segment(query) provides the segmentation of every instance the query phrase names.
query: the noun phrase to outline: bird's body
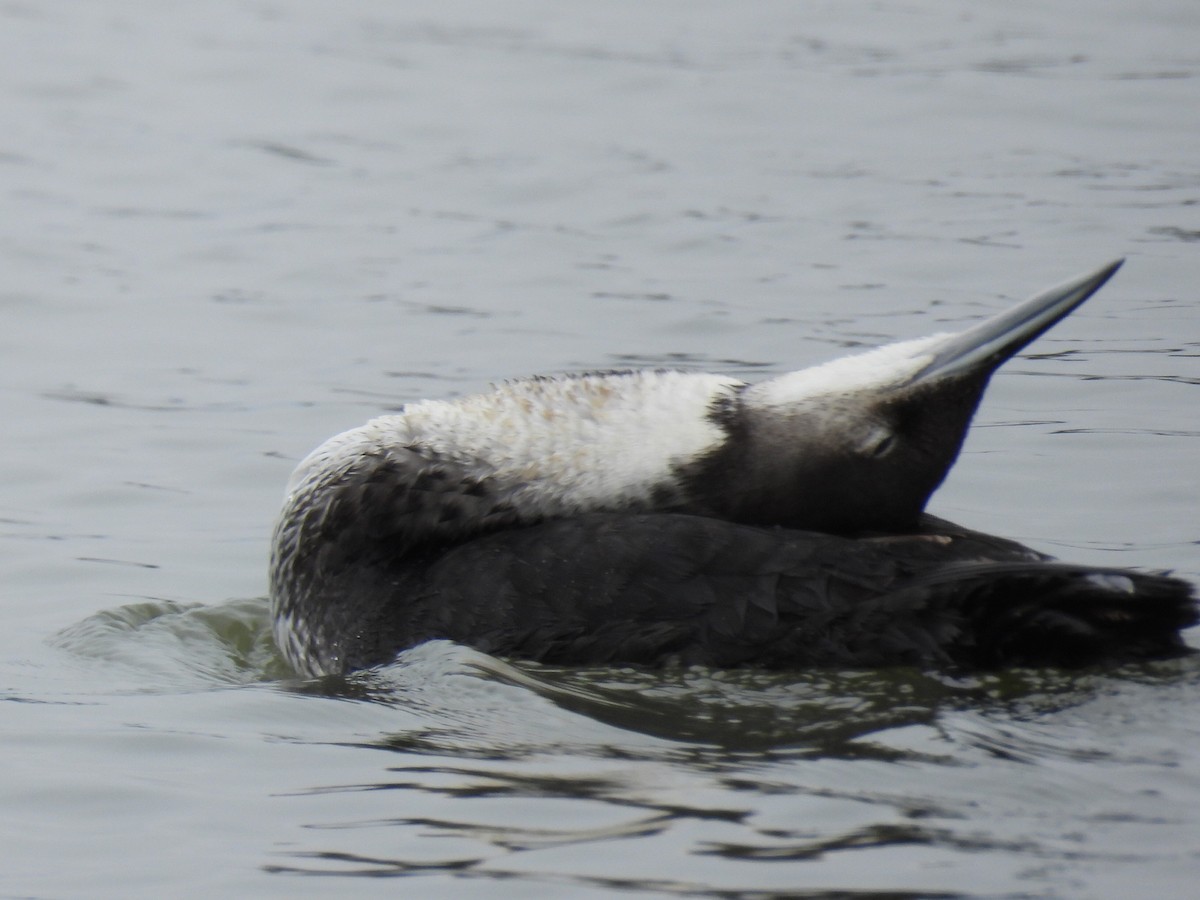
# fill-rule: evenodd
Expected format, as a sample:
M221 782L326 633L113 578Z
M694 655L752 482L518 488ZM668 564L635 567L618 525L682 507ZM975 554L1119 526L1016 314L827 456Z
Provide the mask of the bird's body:
M990 375L998 365L1089 296L1116 270L1116 265L1053 290L967 332L903 342L752 385L721 375L659 371L616 372L519 380L464 399L418 403L328 440L297 467L276 529L270 575L278 641L293 666L314 675L386 663L399 651L434 637L455 640L494 653L565 663L608 662L778 666L916 664L969 666L1153 656L1181 650L1178 632L1193 616L1188 586L1167 577L1055 564L1020 546L924 518L925 503L951 467Z

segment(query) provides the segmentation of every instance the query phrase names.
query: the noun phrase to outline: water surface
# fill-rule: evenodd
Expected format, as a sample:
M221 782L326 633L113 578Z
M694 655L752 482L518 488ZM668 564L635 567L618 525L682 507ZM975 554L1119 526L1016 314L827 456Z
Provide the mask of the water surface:
M0 4L0 197L0 367L1 801L0 895L39 897L185 895L635 896L1064 897L1190 896L1200 868L1200 664L1194 658L1103 672L1022 671L971 678L911 671L791 673L568 671L507 664L451 645L431 644L378 672L307 684L286 672L266 634L265 561L271 524L291 466L322 438L413 398L450 396L528 372L667 365L760 377L885 341L960 327L1078 271L1127 255L1119 277L998 376L933 512L1083 562L1171 569L1200 583L1197 280L1200 186L1198 10L1183 0L1077 3L665 3L269 3L220 0L193 7L115 0L101 4Z

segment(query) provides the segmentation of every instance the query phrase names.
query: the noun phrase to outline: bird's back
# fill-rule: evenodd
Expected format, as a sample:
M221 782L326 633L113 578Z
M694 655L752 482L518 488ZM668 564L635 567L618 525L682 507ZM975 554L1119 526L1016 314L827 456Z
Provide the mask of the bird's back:
M327 668L356 668L388 661L403 649L436 638L455 640L493 654L568 664L691 664L765 667L916 665L976 668L1016 664L1078 665L1175 655L1185 650L1177 632L1196 621L1189 584L1166 576L1057 563L1017 544L935 522L924 533L861 539L742 525L682 514L595 514L501 531L421 559L353 566L327 584L322 608L339 611L339 619L328 623Z

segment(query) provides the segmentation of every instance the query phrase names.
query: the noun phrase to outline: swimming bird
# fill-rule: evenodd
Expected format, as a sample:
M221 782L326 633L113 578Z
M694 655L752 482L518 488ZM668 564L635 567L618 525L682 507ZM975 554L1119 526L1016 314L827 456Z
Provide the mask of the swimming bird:
M1166 575L1056 562L1014 542L971 531L924 514L927 501L953 465L990 377L998 367L1095 293L1122 265L1118 261L1059 285L961 332L904 341L751 384L726 375L670 371L625 371L520 379L468 397L417 402L327 440L299 464L292 476L273 538L270 584L276 638L288 662L305 675L339 673L389 662L402 650L432 639L450 639L493 654L565 664L610 663L780 667L914 665L967 668L1022 664L1082 664L1174 655L1187 651L1178 632L1198 620L1190 584Z

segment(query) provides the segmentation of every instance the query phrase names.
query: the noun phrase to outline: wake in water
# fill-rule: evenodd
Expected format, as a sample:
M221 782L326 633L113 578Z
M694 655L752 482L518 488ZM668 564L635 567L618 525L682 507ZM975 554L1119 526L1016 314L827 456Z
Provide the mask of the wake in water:
M1086 702L1111 681L1177 679L1181 668L1200 668L1192 659L1132 664L1110 672L1020 669L962 677L908 667L873 670L825 670L777 673L692 666L650 670L633 667L557 667L506 661L448 641L434 641L401 654L394 663L344 676L298 679L272 643L267 599L249 597L210 606L154 600L104 610L58 633L51 643L94 670L97 692L180 693L254 686L368 705L380 744L398 749L464 754L541 751L565 741L577 749L633 745L643 752L662 740L744 751L785 747L817 756L854 757L873 754L871 736L913 726L931 726L946 714L963 710L1020 707L1046 713Z

